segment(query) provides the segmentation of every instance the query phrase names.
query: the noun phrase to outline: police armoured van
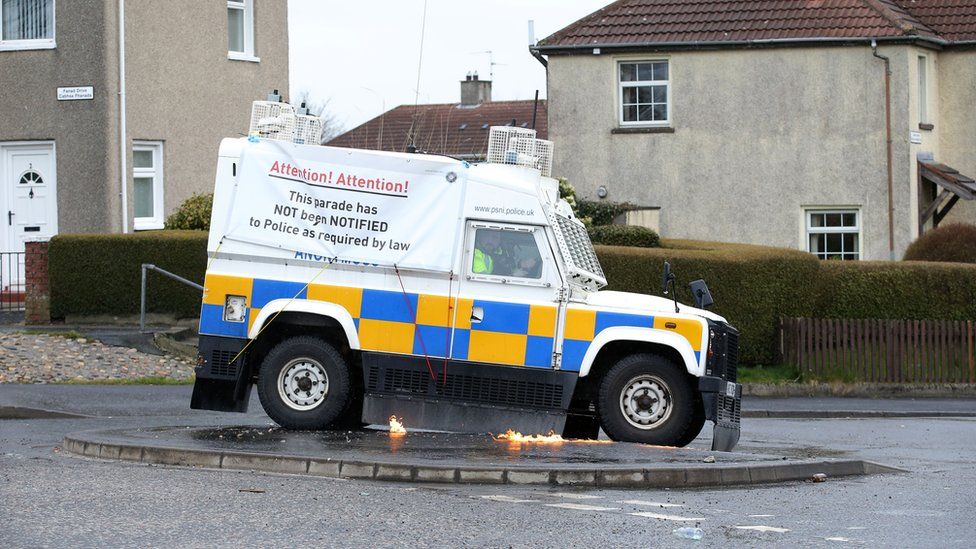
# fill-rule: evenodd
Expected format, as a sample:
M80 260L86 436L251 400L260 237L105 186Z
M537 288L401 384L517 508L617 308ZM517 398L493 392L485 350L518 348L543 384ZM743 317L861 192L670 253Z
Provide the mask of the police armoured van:
M736 381L738 333L719 315L663 297L601 290L607 282L584 226L559 194L557 181L549 177L553 143L537 139L533 130L514 127L491 128L486 162L473 164L446 156L335 148L303 143L295 123L303 121L281 105L255 104L254 109L279 110L253 116L250 138L223 140L219 151L200 326L200 350L191 405L195 409L245 412L254 384L265 411L275 422L288 429L325 429L385 423L394 414L411 427L462 432L556 432L571 437L596 437L600 428L613 440L683 446L697 437L707 419L715 422L712 449L730 451L738 441L741 387Z

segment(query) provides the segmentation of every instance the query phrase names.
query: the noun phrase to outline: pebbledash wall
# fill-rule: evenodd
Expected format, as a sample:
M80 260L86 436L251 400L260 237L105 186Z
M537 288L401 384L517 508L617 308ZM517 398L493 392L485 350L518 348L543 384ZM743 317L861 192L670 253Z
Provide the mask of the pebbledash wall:
M935 60L939 80L938 99L940 103L939 119L935 124L940 137L939 144L944 163L955 168L967 176L976 178L976 45L969 49L939 52ZM970 223L976 222L976 201L959 201L947 217L947 221L962 221Z
M54 141L55 147L58 222L60 232L106 232L120 229L120 208L117 173L111 169L118 164L117 116L117 80L114 29L112 2L108 0L83 2L56 1L55 49L0 50L0 145L10 142ZM94 88L93 100L57 101L57 87L90 86ZM0 193L8 193L11 182L0 172ZM5 251L6 242L0 241L0 251Z
M192 0L166 0L126 14L128 130L129 140L163 141L167 215L193 193L212 192L220 141L224 138L247 136L252 100L262 100L276 88L287 101L289 80L287 0L254 0L254 57L248 61L228 59L227 20L227 3Z
M143 140L163 143L163 218L193 193L212 192L219 139L247 134L251 101L263 99L273 88L288 96L288 57L287 4L286 0L253 0L254 56L250 61L228 58L228 3L170 0L163 2L126 2L125 16L128 230L133 230L132 142ZM55 0L55 48L0 51L0 146L13 142L55 142L58 233L122 232L119 166L118 0ZM92 86L95 95L92 100L57 101L57 87Z
M608 200L660 208L660 232L666 237L717 240L806 249L805 209L841 207L860 211L860 259L889 259L888 204L885 135L884 66L866 45L588 55L549 55L549 137L556 143L553 173L567 177L584 197L597 200L597 188L605 185ZM942 53L906 45L879 46L879 53L891 58L894 225L895 258L899 258L918 233L917 218L916 154L923 151L969 175L974 175L974 70L976 52ZM669 60L672 133L619 133L617 67L622 60ZM934 130L919 130L917 55L928 55L938 70L929 69L929 113L935 113ZM949 219L976 220L972 211L958 205ZM910 144L910 130L922 133L921 145Z

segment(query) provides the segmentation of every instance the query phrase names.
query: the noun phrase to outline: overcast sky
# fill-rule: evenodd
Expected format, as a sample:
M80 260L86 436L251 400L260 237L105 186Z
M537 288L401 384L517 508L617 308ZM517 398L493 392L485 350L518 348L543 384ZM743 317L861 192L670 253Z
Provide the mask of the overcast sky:
M306 90L317 101L329 99L329 108L347 130L400 104L413 104L416 86L424 0L361 0L354 2L311 0L289 0L290 90L293 97ZM607 4L611 0L428 0L420 86L420 103L459 102L459 83L468 71L477 70L482 80L494 73L492 96L493 100L532 99L537 88L545 98L545 70L528 52L527 20L534 19L536 39L541 39ZM492 69L487 53L490 49L495 65Z

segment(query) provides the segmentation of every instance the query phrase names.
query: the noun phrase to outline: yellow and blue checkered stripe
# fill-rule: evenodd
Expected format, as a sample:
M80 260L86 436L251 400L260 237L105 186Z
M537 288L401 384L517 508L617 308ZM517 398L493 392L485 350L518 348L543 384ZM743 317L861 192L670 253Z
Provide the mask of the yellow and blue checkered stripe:
M335 303L345 308L353 318L363 350L445 358L453 345L453 359L458 360L546 368L551 365L557 310L555 306L517 303L461 298L450 298L458 320L452 334L448 296L408 293L402 292L310 283L307 288L302 283L207 274L200 323L200 334L245 338L252 323L266 304L275 299L305 299ZM579 371L583 358L593 339L604 329L616 326L647 327L679 333L689 341L698 359L701 349L702 325L697 320L601 311L571 307L567 312L563 346L562 370ZM233 323L222 320L226 295L246 296L249 305L245 323ZM481 307L484 319L478 323L470 323L473 307Z
M677 333L689 341L695 354L696 361L700 359L703 324L699 320L612 312L570 307L567 311L563 343L562 370L579 371L584 357L593 339L602 331L608 328L620 326L650 328Z
M262 307L274 299L305 299L331 302L343 306L354 320L362 350L418 355L426 354L438 358L447 356L453 343L453 359L535 367L550 367L557 310L554 306L523 304L451 297L452 307L457 309L457 322L452 335L451 324L453 313L448 306L448 296L408 293L393 291L329 285L311 284L304 290L304 284L298 283L217 275L207 275L200 324L200 334L246 338L250 327ZM223 321L223 311L226 295L246 296L249 305L246 321L241 324ZM482 322L472 324L470 320L473 307L480 307L485 315Z

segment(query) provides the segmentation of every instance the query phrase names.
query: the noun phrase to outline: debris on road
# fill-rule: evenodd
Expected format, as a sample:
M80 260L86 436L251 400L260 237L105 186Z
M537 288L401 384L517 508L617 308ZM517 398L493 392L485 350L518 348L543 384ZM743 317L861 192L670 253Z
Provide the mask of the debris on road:
M708 456L703 459L704 464L705 463L715 463L715 461L716 461L714 456Z
M685 539L697 540L701 540L703 537L703 533L702 529L695 527L682 527L673 530L673 534L677 537Z
M810 479L813 482L825 482L827 479L827 475L823 473L818 473L813 475Z

